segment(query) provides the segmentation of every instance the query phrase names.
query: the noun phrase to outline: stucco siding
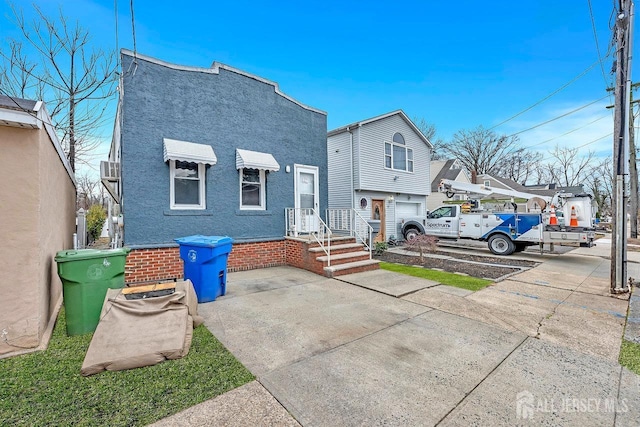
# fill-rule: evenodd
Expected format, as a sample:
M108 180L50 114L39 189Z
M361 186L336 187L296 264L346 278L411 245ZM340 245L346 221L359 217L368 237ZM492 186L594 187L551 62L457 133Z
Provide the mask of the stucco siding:
M39 220L39 239L40 261L39 271L40 277L39 282L42 286L39 291L39 312L46 313L46 317L40 319L40 332L44 331L50 316L56 304L62 296L62 284L57 273L57 265L54 259L56 253L61 250L73 248L73 235L76 231L75 218L76 196L76 188L61 161L52 143L44 132L40 132L39 155L39 168L40 194L38 214Z
M2 185L2 202L0 206L0 234L4 237L0 249L0 328L5 334L5 341L0 341L0 354L37 346L50 319L55 305L60 300L62 289L53 257L57 251L70 247L75 226L74 214L75 206L75 186L52 143L44 129L23 129L0 126L0 160L4 166L0 169L0 181Z
M348 208L352 207L352 157L351 133L345 132L334 136L328 137L327 141L328 169L328 196L329 200L328 204L329 208Z
M325 211L328 202L327 167L326 115L306 109L275 92L272 85L223 69L215 74L173 69L139 59L135 74L127 72L124 77L124 97L122 107L122 128L121 149L124 227L124 244L139 245L172 243L174 238L193 234L226 235L238 240L257 240L284 237L284 208L294 206L294 163L319 167L320 210ZM163 161L163 137L213 146L218 164L206 167L206 209L201 211L186 211L170 210L169 165ZM266 173L266 211L239 211L240 197L239 175L235 165L236 148L271 153L280 165L280 171ZM132 57L123 54L123 70L128 69ZM291 173L286 172L286 166L290 166Z
M400 115L393 115L376 121L368 123L360 128L360 134L359 143L360 147L359 158L360 165L358 190L370 190L387 192L426 195L430 194L430 149ZM391 142L394 132L399 132L403 135L407 148L413 149L414 163L414 173L410 172L385 168L385 161L384 142Z
M3 187L0 209L0 233L3 237L3 243L0 248L0 330L8 331L5 338L13 345L29 347L37 345L39 340L38 333L39 316L38 307L39 284L37 282L39 278L38 221L38 200L40 193L38 174L38 132L29 130L0 126L0 156L3 166L0 170L0 181ZM0 342L0 353L19 349Z

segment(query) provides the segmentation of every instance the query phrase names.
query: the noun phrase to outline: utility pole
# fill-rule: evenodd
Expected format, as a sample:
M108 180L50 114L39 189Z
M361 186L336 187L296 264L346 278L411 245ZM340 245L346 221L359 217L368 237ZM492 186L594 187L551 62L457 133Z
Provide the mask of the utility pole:
M638 239L638 213L640 209L638 186L638 175L636 159L635 134L635 123L634 104L640 102L639 100L633 100L633 91L639 87L640 83L633 83L631 86L629 112L629 166L630 194L629 198L630 218L630 237L634 239Z
M615 184L614 201L615 214L613 218L613 234L611 250L611 293L621 293L629 291L627 276L627 234L626 207L629 193L628 189L629 167L628 157L629 149L629 115L631 84L631 56L634 6L632 0L620 0L621 9L618 14L615 27L617 52L616 61L616 73L613 152L616 180Z

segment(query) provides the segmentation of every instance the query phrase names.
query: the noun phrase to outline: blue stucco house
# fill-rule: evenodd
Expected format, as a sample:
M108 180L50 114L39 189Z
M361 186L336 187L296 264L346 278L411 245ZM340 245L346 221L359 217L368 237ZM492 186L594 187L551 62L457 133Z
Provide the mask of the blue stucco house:
M285 264L286 208L312 207L323 213L328 201L327 176L326 113L303 104L281 92L277 83L217 62L208 68L177 65L122 49L122 69L119 104L111 149L107 166L120 173L108 186L119 205L112 209L112 214L122 213L122 229L118 232L123 244L133 249L128 258L127 282L140 282L161 279L165 276L175 276L181 268L174 239L195 234L229 236L234 239L234 250L228 262L231 270Z

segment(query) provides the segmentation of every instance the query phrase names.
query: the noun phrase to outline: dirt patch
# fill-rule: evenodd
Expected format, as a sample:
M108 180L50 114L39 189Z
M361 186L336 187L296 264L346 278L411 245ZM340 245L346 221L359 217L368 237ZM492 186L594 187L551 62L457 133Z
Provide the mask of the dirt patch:
M511 273L513 273L523 270L517 267L531 268L539 263L531 261L512 259L505 257L492 257L471 255L441 251L434 252L436 255L452 257L447 259L425 256L422 264L418 254L412 256L399 254L387 251L383 254L375 257L384 262L396 263L410 265L420 265L426 268L435 269L453 273L460 273L479 278L497 279Z

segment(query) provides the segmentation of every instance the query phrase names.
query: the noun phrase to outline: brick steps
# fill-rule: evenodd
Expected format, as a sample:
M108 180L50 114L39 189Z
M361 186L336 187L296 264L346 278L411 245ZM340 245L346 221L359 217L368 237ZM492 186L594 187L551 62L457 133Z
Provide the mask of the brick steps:
M349 263L359 261L365 260L369 260L369 252L361 250L363 248L360 246L358 251L349 252L334 254L333 249L331 251L331 266L336 265ZM322 262L323 264L328 262L329 258L327 255L322 255L324 256L317 257L316 260Z
M332 258L334 254L339 254L356 250L362 250L363 246L362 244L354 243L347 243L345 244L331 245L331 250ZM309 248L309 252L314 253L324 253L323 249L319 246Z
M297 258L289 265L293 265L327 277L331 277L358 272L374 270L379 268L379 261L370 259L370 255L368 251L363 250L364 248L362 244L356 242L354 237L348 236L332 237L330 251L330 268L328 265L329 258L326 254L323 249L313 237L303 236L305 237L287 237L287 241L290 242L292 248L295 246L298 250L290 252Z
M337 276L379 269L379 265L380 261L372 259L368 259L364 260L358 261L342 264L334 265L333 264L329 267L324 267L325 276L332 278Z

